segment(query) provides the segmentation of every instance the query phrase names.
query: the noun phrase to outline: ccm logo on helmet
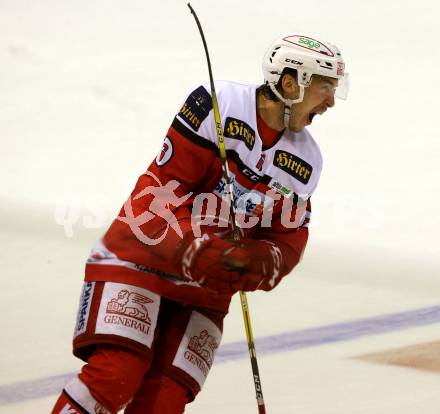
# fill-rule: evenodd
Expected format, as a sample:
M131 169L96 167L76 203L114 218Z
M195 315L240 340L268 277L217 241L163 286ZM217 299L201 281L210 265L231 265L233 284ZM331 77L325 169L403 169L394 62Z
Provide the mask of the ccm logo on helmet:
M303 65L303 62L301 62L291 59L287 58L286 57L285 62L290 63L292 63L296 65Z

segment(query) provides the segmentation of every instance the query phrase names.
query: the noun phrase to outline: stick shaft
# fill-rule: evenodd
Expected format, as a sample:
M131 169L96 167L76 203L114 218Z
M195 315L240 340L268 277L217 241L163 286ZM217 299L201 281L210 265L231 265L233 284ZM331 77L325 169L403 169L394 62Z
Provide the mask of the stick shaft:
M227 154L224 139L222 123L216 95L210 59L206 41L200 22L192 6L188 2L188 6L196 21L203 43L207 60L210 81L211 93L218 144L223 173L223 178L226 183L226 189L230 210L230 215L234 240L240 240L240 233L236 221L234 201L233 185L231 181L227 160ZM254 383L259 414L266 414L263 396L262 389L255 347L250 314L246 293L240 291L240 298L249 353L250 357Z

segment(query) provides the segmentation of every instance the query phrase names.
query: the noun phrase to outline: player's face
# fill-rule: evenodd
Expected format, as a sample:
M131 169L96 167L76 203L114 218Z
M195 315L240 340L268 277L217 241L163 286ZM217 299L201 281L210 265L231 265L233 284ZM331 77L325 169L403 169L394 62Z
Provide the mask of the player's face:
M289 128L296 132L300 131L305 127L311 124L316 114L322 115L329 108L333 107L335 103L335 91L338 83L337 79L321 76L313 75L311 83L308 87L305 88L303 101L292 106L292 115L290 121Z

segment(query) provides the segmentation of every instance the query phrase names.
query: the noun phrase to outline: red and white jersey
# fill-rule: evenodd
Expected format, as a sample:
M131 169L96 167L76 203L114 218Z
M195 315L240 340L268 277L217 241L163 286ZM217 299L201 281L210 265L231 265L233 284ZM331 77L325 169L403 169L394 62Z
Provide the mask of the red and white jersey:
M92 251L86 266L86 280L116 281L138 285L171 299L191 304L226 311L229 305L231 295L220 295L193 282L182 280L180 265L172 260L176 245L184 233L193 232L197 237L206 232L222 234L228 231L229 209L226 201L226 187L219 156L216 129L209 86L200 86L187 96L169 129L157 157L139 178L135 188L105 235ZM226 148L238 223L243 236L270 241L278 247L282 255L280 276L269 288L274 287L299 262L306 244L311 211L310 198L317 186L322 168L322 157L318 146L306 128L298 133L286 130L274 137L276 132L267 127L257 113L256 86L223 81L215 83Z

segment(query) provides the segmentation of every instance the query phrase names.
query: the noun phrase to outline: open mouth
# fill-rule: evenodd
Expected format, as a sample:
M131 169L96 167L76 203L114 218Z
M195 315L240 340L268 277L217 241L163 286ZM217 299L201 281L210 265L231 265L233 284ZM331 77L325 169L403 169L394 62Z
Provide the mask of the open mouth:
M310 123L312 123L313 119L317 114L316 112L311 112L313 113L310 113L308 118Z

